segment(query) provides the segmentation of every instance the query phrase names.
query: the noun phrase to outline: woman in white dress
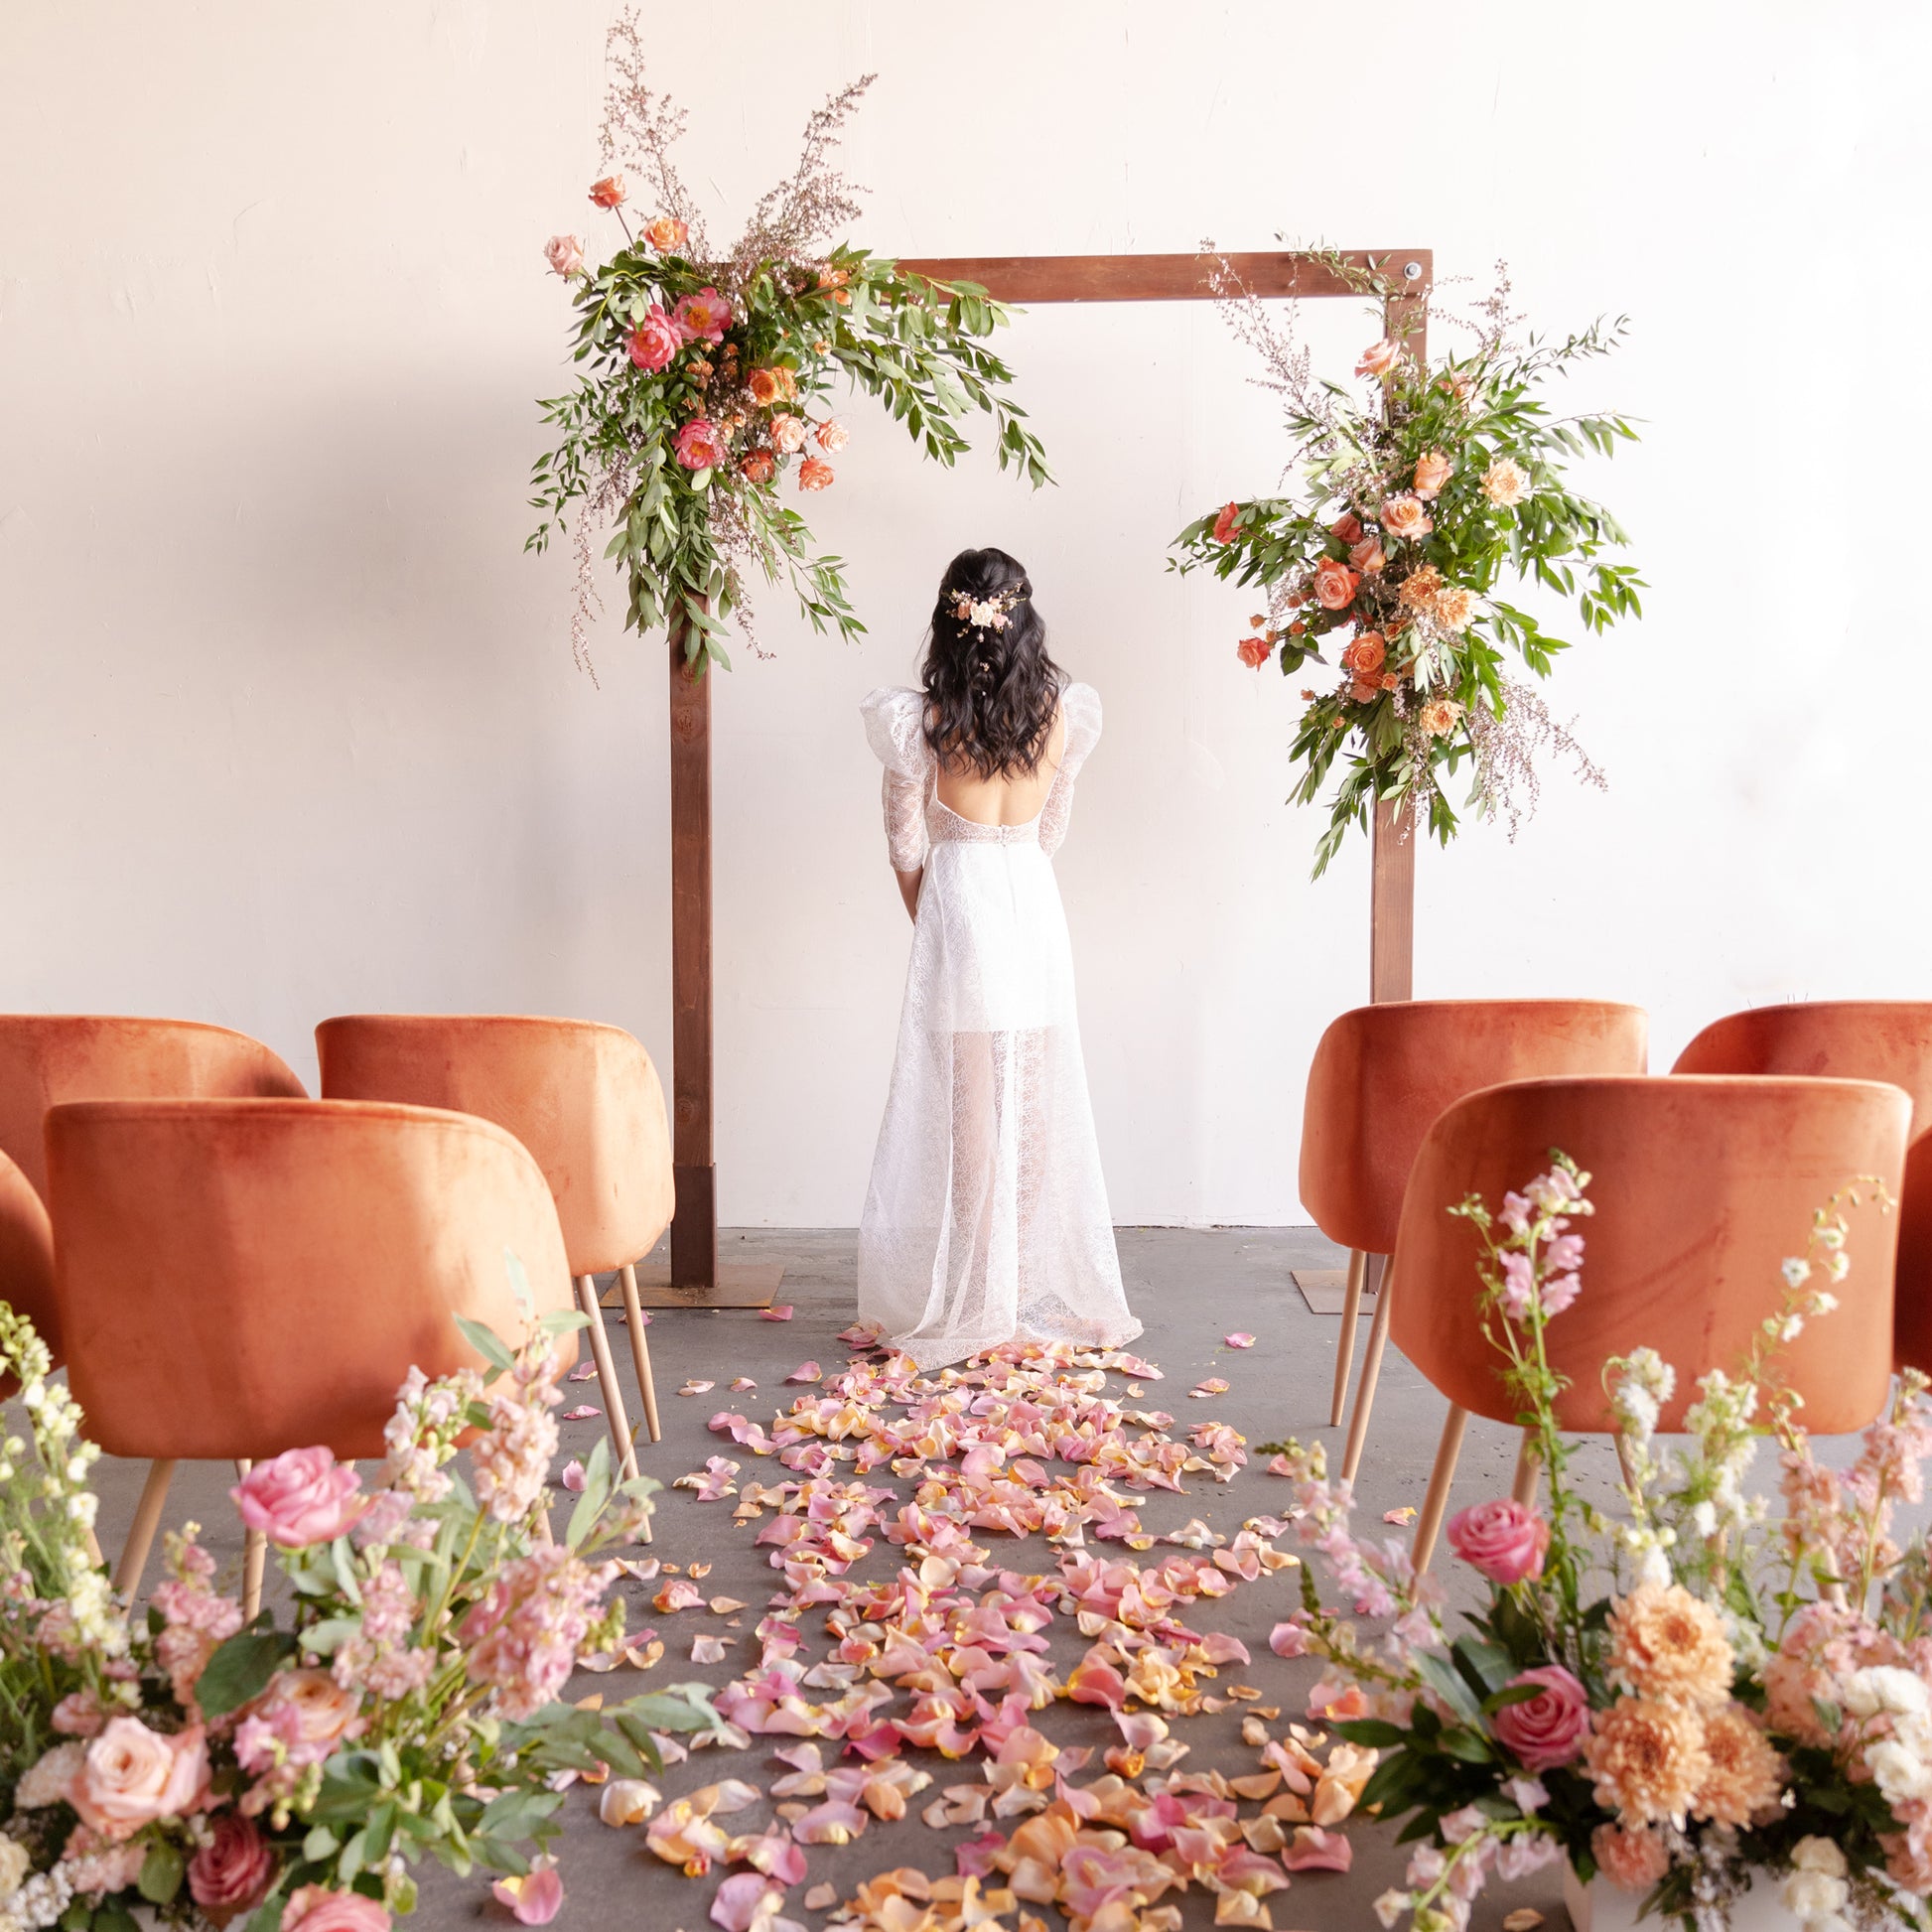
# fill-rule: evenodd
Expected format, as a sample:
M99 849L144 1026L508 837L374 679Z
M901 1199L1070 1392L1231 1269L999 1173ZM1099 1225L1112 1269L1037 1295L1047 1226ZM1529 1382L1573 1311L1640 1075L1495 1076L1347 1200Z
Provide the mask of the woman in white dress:
M858 1272L859 1313L926 1370L1019 1338L1118 1347L1141 1332L1124 1295L1080 1051L1069 939L1050 860L1065 834L1077 772L1101 732L1099 695L1054 665L1024 568L1002 550L965 551L948 567L936 602L919 689L876 689L861 706L869 741L883 764L888 848L915 928L893 1077L861 1221Z

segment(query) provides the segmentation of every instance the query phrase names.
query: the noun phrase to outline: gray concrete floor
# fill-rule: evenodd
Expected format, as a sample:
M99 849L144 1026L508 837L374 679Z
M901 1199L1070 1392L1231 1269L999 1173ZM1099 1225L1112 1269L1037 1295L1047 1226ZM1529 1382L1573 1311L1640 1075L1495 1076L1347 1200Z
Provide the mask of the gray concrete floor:
M666 1659L648 1674L581 1675L570 1695L621 1695L684 1679L727 1682L756 1654L750 1632L774 1582L752 1526L732 1526L728 1504L702 1504L667 1485L715 1453L730 1452L759 1479L776 1480L777 1469L706 1431L707 1418L724 1405L763 1421L789 1405L782 1377L808 1357L830 1367L846 1359L835 1333L854 1317L855 1238L851 1232L758 1230L726 1234L726 1258L783 1261L791 1322L771 1323L749 1311L658 1311L650 1332L664 1440L641 1449L642 1468L664 1482L651 1554L670 1562L711 1561L706 1589L751 1603L729 1664L705 1668L688 1662L691 1636L722 1622L704 1611L658 1616L646 1599L657 1586L625 1585L632 1628L653 1624L667 1640ZM1137 1348L1167 1376L1148 1391L1184 1429L1209 1418L1229 1423L1254 1444L1292 1434L1340 1444L1326 1424L1339 1317L1312 1315L1288 1276L1292 1266L1340 1266L1341 1254L1309 1229L1123 1229L1118 1240L1130 1300L1148 1329ZM569 1899L560 1922L702 1932L717 1879L690 1881L646 1852L641 1827L611 1831L595 1819L592 1792L573 1791L560 1850ZM1446 1405L1393 1349L1386 1363L1359 1491L1363 1524L1422 1498ZM908 1752L936 1781L898 1825L875 1824L850 1848L810 1848L808 1885L792 1891L789 1914L814 1928L825 1919L800 1905L804 1888L829 1879L845 1892L869 1874L911 1863L934 1875L951 1872L950 1833L935 1838L914 1815L944 1784L977 1779L978 1767ZM1356 1821L1351 1874L1304 1873L1272 1901L1273 1924L1284 1932L1375 1925L1369 1902L1402 1874L1392 1831ZM1299 1714L1317 1672L1310 1661L1283 1663L1267 1650L1268 1630L1295 1605L1292 1569L1202 1607L1197 1626L1230 1630L1254 1653L1254 1668L1229 1675L1256 1684L1287 1718ZM1188 1476L1186 1494L1136 1498L1147 1527L1162 1534L1198 1515L1224 1535L1286 1503L1288 1487L1254 1460L1227 1485ZM198 1465L180 1471L167 1520L200 1519L222 1560L238 1564L239 1541L223 1469ZM481 1883L426 1868L418 1924L430 1931L509 1920ZM1516 1452L1513 1432L1472 1421L1451 1507L1507 1491ZM1175 1722L1192 1750L1182 1769L1224 1768L1236 1776L1259 1768L1234 1712ZM781 1772L758 1739L749 1755L703 1750L659 1781L668 1797L728 1775L762 1785ZM1554 1932L1566 1926L1558 1878L1550 1871L1484 1896L1473 1925L1492 1929L1512 1907L1538 1907ZM140 1487L141 1467L104 1458L100 1468L102 1547L117 1551ZM1060 1744L1117 1741L1105 1713L1060 1703L1035 1719ZM996 1560L1026 1572L1051 1566L1044 1542L1014 1547L995 1535ZM603 1423L564 1424L564 1456L589 1453ZM855 1576L890 1578L899 1553L882 1538ZM1194 1889L1180 1899L1188 1928L1212 1925L1212 1897ZM1063 1673L1084 1646L1070 1625L1055 1640L1054 1665ZM1185 1391L1210 1374L1231 1383L1226 1397L1190 1402ZM713 1394L682 1400L673 1392L690 1376L717 1380ZM1243 1328L1258 1337L1252 1351L1228 1351L1221 1336ZM758 1393L727 1397L724 1384L741 1373L758 1379ZM732 1821L742 1832L769 1816L762 1807Z

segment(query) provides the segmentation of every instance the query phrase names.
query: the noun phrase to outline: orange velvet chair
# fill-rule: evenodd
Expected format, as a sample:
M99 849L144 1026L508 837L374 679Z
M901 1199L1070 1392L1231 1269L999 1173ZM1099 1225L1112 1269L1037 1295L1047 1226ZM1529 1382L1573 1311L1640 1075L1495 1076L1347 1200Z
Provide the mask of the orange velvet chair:
M1307 1084L1300 1169L1300 1198L1322 1233L1351 1251L1329 1425L1341 1421L1369 1256L1391 1255L1413 1158L1432 1124L1443 1111L1470 1091L1500 1082L1541 1076L1643 1073L1647 1065L1648 1016L1637 1006L1583 1000L1396 1001L1357 1009L1336 1018L1318 1042ZM1390 1268L1385 1267L1343 1462L1343 1474L1352 1481L1360 1461L1387 1335Z
M66 1359L54 1294L54 1258L51 1220L40 1196L16 1164L0 1153L0 1299L29 1319L48 1347L57 1367ZM0 1371L0 1401L17 1392L17 1381Z
M48 1191L43 1122L49 1108L66 1102L109 1098L210 1098L305 1097L303 1083L271 1049L249 1036L224 1028L193 1022L113 1016L0 1014L0 1150L18 1166L44 1200Z
M1899 1216L1894 1336L1894 1366L1910 1366L1932 1375L1932 1127L1915 1137L1906 1154Z
M553 1191L580 1305L591 1320L590 1334L617 1449L634 1473L634 1456L621 1389L612 1362L594 1276L615 1269L620 1275L629 1339L650 1441L660 1441L661 1429L633 1263L652 1248L671 1220L674 1202L671 1145L661 1083L647 1052L632 1035L616 1027L577 1020L487 1015L368 1015L334 1018L316 1028L323 1093L328 1097L405 1101L475 1114L506 1129L529 1149Z
M1884 1001L1827 1001L1778 1004L1731 1014L1713 1023L1696 1035L1677 1058L1673 1073L1801 1075L1884 1081L1903 1088L1912 1099L1914 1132L1932 1129L1932 1002Z
M177 1459L251 1459L324 1444L342 1458L379 1457L398 1389L413 1364L431 1378L480 1362L452 1316L480 1319L514 1344L526 1329L506 1265L506 1250L521 1261L536 1315L572 1307L570 1278L554 1205L537 1166L513 1138L486 1121L415 1107L285 1100L115 1100L57 1105L47 1119L48 1175L56 1244L55 1293L73 1392L90 1438L109 1453L152 1461L115 1582L130 1594L138 1583ZM259 1548L250 1551L249 1594L259 1590Z
M1501 1380L1498 1356L1473 1318L1478 1241L1468 1222L1446 1211L1473 1191L1491 1206L1548 1168L1553 1147L1589 1172L1593 1215L1575 1224L1587 1243L1579 1299L1545 1330L1550 1363L1571 1382L1556 1406L1566 1431L1616 1432L1600 1376L1605 1360L1646 1344L1676 1369L1676 1393L1659 1426L1678 1431L1702 1373L1741 1366L1759 1322L1783 1306L1782 1260L1805 1252L1813 1212L1848 1182L1873 1175L1897 1196L1910 1117L1909 1096L1887 1083L1807 1078L1687 1076L1534 1080L1490 1088L1459 1101L1431 1126L1410 1174L1396 1241L1393 1340L1450 1404L1414 1546L1419 1567L1428 1564L1469 1414L1514 1424L1518 1409ZM1866 1426L1886 1401L1892 1364L1894 1259L1899 1224L1868 1193L1848 1215L1850 1267L1837 1312L1813 1322L1779 1356L1788 1383L1804 1397L1807 1426L1824 1435ZM1519 1495L1526 1501L1537 1471L1526 1455L1518 1464Z

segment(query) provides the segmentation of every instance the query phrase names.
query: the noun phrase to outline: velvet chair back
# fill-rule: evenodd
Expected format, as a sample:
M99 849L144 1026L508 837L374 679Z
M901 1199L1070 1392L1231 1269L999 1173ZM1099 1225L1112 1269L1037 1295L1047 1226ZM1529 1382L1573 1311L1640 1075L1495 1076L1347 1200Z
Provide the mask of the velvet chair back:
M1802 1075L1885 1081L1904 1089L1913 1100L1913 1132L1932 1130L1932 1002L1880 1001L1833 1001L1779 1004L1732 1014L1708 1025L1684 1049L1672 1070L1677 1073Z

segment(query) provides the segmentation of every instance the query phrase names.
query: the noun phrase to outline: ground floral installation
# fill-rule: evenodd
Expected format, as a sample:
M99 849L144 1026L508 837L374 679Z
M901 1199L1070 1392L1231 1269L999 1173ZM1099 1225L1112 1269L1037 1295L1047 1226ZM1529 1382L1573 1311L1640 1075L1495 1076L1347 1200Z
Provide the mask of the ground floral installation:
M590 188L590 201L622 228L623 245L600 265L583 236L553 235L544 254L572 291L574 360L585 367L573 391L541 405L559 440L535 465L533 504L544 516L526 547L541 550L569 513L579 571L572 640L587 668L597 541L610 531L605 557L621 561L628 581L627 623L640 631L686 620L685 652L694 670L729 661L719 641L729 616L750 635L743 565L754 563L768 581L787 580L814 628L859 634L838 558L818 553L806 523L778 494L787 478L804 493L828 488L850 432L828 407L840 376L881 401L932 459L949 466L968 446L960 424L979 411L992 417L998 459L1037 485L1049 480L1041 449L1007 394L1011 371L980 344L1008 321L1008 311L973 284L942 288L842 238L861 211L854 188L829 160L872 76L844 89L809 119L798 169L758 203L743 236L720 254L708 245L701 213L669 156L686 116L646 86L638 22L628 13L609 33L611 78L601 144L608 173ZM634 229L623 211L636 192L650 197Z
M1932 1572L1923 1535L1901 1548L1890 1536L1894 1505L1919 1502L1932 1426L1925 1378L1908 1369L1850 1469L1821 1467L1776 1369L1777 1349L1837 1305L1828 1287L1847 1273L1845 1193L1817 1215L1807 1255L1786 1261L1782 1311L1767 1317L1739 1374L1708 1373L1684 1419L1690 1448L1663 1454L1653 1434L1676 1377L1653 1350L1640 1349L1604 1369L1628 1461L1616 1511L1593 1508L1570 1486L1544 1333L1580 1294L1587 1179L1563 1159L1494 1216L1473 1197L1460 1207L1481 1238L1481 1311L1551 1483L1547 1512L1507 1501L1474 1505L1449 1522L1450 1547L1486 1581L1486 1603L1451 1640L1438 1584L1413 1576L1405 1553L1355 1541L1347 1489L1327 1483L1320 1450L1284 1446L1302 1516L1356 1614L1394 1619L1385 1645L1367 1649L1309 1580L1284 1647L1325 1658L1339 1734L1385 1754L1360 1799L1418 1843L1404 1887L1377 1901L1386 1926L1411 1913L1420 1932L1461 1928L1484 1881L1566 1856L1584 1880L1599 1870L1666 1920L1716 1929L1761 1873L1805 1932L1932 1923ZM1777 1445L1783 1515L1743 1486L1756 1449L1767 1438Z
M272 1542L296 1602L290 1629L266 1613L247 1624L191 1524L168 1538L167 1575L144 1609L119 1600L88 1548L96 1500L85 1484L97 1451L77 1436L82 1420L29 1322L0 1302L0 1381L18 1380L30 1434L0 1443L0 1932L134 1932L135 1911L175 1924L245 1922L245 1932L381 1932L416 1903L411 1865L427 1855L457 1871L499 1871L498 1892L532 1920L553 1914L562 1886L549 1856L564 1777L605 1764L640 1773L661 1763L656 1738L714 1722L690 1687L596 1710L562 1707L557 1696L584 1656L621 1645L622 1605L606 1595L619 1571L609 1552L634 1539L650 1509L648 1480L613 1485L607 1445L593 1456L564 1537L551 1536L546 1519L566 1333L582 1315L545 1316L514 1353L484 1327L464 1323L489 1367L429 1382L412 1370L387 1433L389 1455L372 1492L326 1449L296 1449L256 1464L233 1492L242 1520ZM473 1432L471 1485L451 1465L462 1433Z
M1561 343L1516 339L1507 274L1471 318L1336 255L1321 257L1376 298L1413 294L1415 311L1471 333L1467 348L1425 365L1400 338L1384 337L1363 349L1354 374L1369 385L1360 394L1313 375L1309 354L1218 258L1211 278L1238 335L1261 353L1284 409L1301 495L1229 502L1191 523L1175 540L1177 569L1206 568L1268 593L1238 655L1255 669L1276 658L1287 676L1338 646L1339 685L1308 690L1292 753L1303 768L1292 799L1313 801L1344 749L1348 761L1316 852L1316 877L1377 800L1403 804L1445 844L1459 823L1440 781L1466 757L1473 759L1472 805L1514 826L1538 795L1534 754L1546 744L1571 757L1590 783L1603 779L1527 684L1509 674L1510 653L1539 679L1565 644L1495 590L1509 576L1574 604L1583 626L1595 631L1640 611L1636 572L1603 556L1627 539L1607 510L1567 486L1564 461L1635 438L1630 422L1615 413L1551 417L1536 392L1553 376L1616 346L1624 324L1597 325Z
M1214 1895L1214 1924L1272 1928L1270 1899L1298 1873L1348 1871L1352 1847L1340 1830L1376 1765L1377 1751L1290 1718L1249 1673L1247 1647L1206 1623L1219 1599L1299 1569L1280 1516L1257 1515L1228 1537L1195 1520L1166 1537L1145 1530L1135 1500L1153 1491L1184 1494L1186 1478L1229 1482L1247 1460L1242 1437L1211 1419L1179 1432L1172 1415L1143 1405L1155 1367L1128 1353L1018 1343L928 1375L860 1327L845 1331L855 1357L831 1374L808 1361L790 1379L808 1386L768 1430L735 1410L716 1413L709 1427L737 1447L678 1482L758 1527L780 1587L755 1631L758 1661L714 1697L722 1737L780 1773L766 1791L728 1777L668 1802L641 1781L607 1784L599 1808L607 1823L637 1828L658 1859L712 1884L708 1917L726 1932L791 1932L800 1907L865 1932L1043 1932L1052 1906L1076 1932L1174 1932L1188 1890ZM894 1863L846 1894L809 1878L811 1848L846 1845L910 1811L931 1828L977 1828L941 1870ZM1238 1710L1252 1770L1189 1769L1186 1719ZM1063 1702L1110 1713L1118 1737L1109 1747L1054 1743L1047 1714ZM665 1581L654 1601L664 1615L706 1607L699 1587L681 1576ZM1053 1555L1045 1571L1007 1567L1017 1539L1042 1539ZM1070 1631L1084 1650L1062 1676L1049 1661L1053 1637ZM768 1798L776 1805L768 1826L735 1832L732 1819ZM884 1580L854 1574L881 1543L897 1562ZM910 1752L958 1765L939 1787ZM723 1640L696 1635L692 1659L715 1660ZM1228 1385L1213 1377L1190 1392L1208 1401ZM765 1482L749 1456L780 1464Z

